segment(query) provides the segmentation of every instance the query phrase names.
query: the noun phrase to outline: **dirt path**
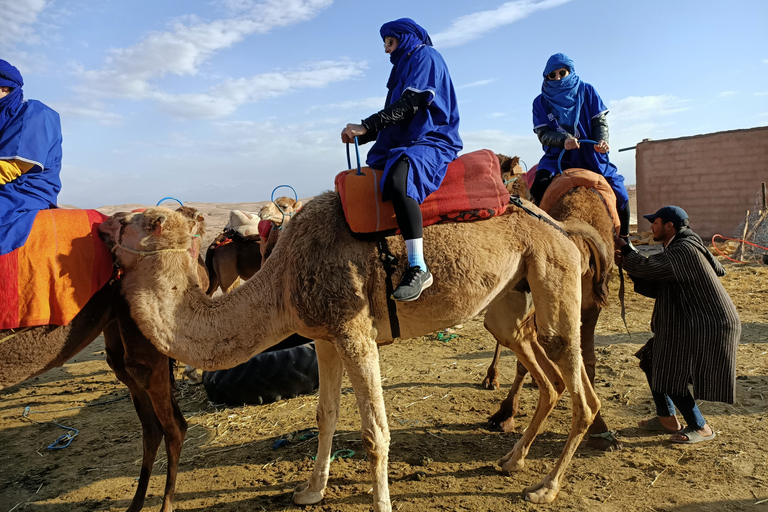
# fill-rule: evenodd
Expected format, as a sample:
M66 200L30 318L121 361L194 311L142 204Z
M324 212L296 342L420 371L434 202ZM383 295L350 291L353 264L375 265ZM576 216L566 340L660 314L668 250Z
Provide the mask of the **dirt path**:
M632 354L647 340L652 301L628 292L628 321L632 335L629 339L620 320L615 282L611 304L598 323L598 391L608 425L619 433L625 449L605 454L581 445L567 473L563 487L553 507L536 507L521 500L522 488L539 481L557 459L567 435L570 419L570 403L562 399L534 444L523 471L512 476L502 476L494 462L511 448L528 422L537 401L537 389L526 385L522 394L523 412L515 432L505 434L488 430L487 417L495 411L514 375L514 356L507 351L502 359L503 389L488 392L479 387L496 345L477 318L458 331L459 337L444 343L434 335L399 342L381 349L381 365L392 438L390 476L393 507L396 511L457 510L488 511L559 510L642 511L768 511L768 445L764 436L768 421L768 267L730 266L724 282L739 309L745 328L738 359L737 403L733 405L703 403L700 408L718 434L714 441L691 446L671 445L660 435L647 435L633 427L639 419L653 415L650 393ZM141 455L140 426L126 391L105 363L103 343L95 342L65 366L2 392L0 403L0 512L24 510L46 512L125 511L135 490ZM227 408L211 406L202 388L179 384L179 402L191 425L184 445L176 496L177 511L363 511L371 509L370 478L359 434L360 424L352 391L346 381L342 398L342 413L333 450L352 449L353 457L333 461L326 499L319 505L301 508L292 503L292 488L310 474L316 439L273 450L273 440L288 433L315 426L316 396L306 396L267 405ZM159 510L164 482L165 456L157 458L145 510ZM45 447L66 431L46 421L80 430L69 448L52 452ZM30 407L30 418L42 424L22 419L23 408Z

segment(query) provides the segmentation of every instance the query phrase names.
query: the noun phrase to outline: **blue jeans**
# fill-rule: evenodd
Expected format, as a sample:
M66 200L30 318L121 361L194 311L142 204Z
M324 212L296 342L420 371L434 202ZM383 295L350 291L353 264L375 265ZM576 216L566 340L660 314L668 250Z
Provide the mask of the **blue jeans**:
M680 411L688 427L695 430L700 430L706 425L706 421L702 415L692 395L688 392L684 395L667 395L663 393L652 390L651 391L656 407L657 415L663 417L675 415L675 406Z

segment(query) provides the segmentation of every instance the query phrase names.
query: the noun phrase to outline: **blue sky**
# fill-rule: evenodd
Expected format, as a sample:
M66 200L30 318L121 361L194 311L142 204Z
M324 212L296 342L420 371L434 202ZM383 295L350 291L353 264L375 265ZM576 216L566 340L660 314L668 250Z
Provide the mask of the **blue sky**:
M43 101L61 113L64 138L61 203L86 208L129 203L152 204L166 195L193 202L246 202L267 200L274 187L289 183L302 198L333 188L333 177L346 167L346 153L338 135L346 122L356 122L383 107L390 65L378 32L381 23L409 16L426 28L449 66L457 92L465 152L483 148L510 155L518 155L531 167L543 153L532 129L531 102L540 91L542 70L549 55L560 52L570 55L581 79L594 85L610 110L611 158L630 184L635 182L633 151L617 152L646 138L660 139L768 125L768 3L764 0L676 0L632 2L612 0L472 0L389 0L381 2L342 0L98 0L0 0L4 20L0 56L20 68L25 80L25 97Z

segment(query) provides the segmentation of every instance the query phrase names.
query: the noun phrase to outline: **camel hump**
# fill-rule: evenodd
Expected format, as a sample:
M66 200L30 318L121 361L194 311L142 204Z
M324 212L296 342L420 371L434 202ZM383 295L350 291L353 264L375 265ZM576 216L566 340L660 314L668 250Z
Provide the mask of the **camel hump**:
M547 188L541 201L540 208L549 213L556 203L568 192L574 188L583 187L593 189L601 195L605 203L607 209L613 221L615 230L618 234L620 222L616 205L616 198L615 194L605 178L601 175L590 170L578 168L568 169L555 177Z
M247 237L259 234L258 225L261 219L258 213L237 210L230 211L229 221L225 227L225 231L231 230L237 233L243 237Z

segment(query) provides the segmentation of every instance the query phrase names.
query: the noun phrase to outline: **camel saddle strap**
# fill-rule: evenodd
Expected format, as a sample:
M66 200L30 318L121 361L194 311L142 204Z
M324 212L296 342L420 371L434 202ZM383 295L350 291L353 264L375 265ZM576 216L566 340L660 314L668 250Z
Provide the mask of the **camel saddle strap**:
M400 333L399 320L397 316L397 310L395 302L392 296L394 290L393 275L396 269L398 261L396 257L391 254L385 237L380 235L377 239L377 246L379 253L379 258L383 265L386 276L385 284L386 288L386 298L388 314L390 323L391 333L393 340L400 337Z
M565 170L554 178L546 190L541 202L540 208L549 213L557 201L568 192L574 188L581 187L589 188L593 189L601 195L603 199L614 224L614 228L617 234L620 228L620 221L616 205L616 199L615 194L606 180L602 175L586 169L575 168Z

